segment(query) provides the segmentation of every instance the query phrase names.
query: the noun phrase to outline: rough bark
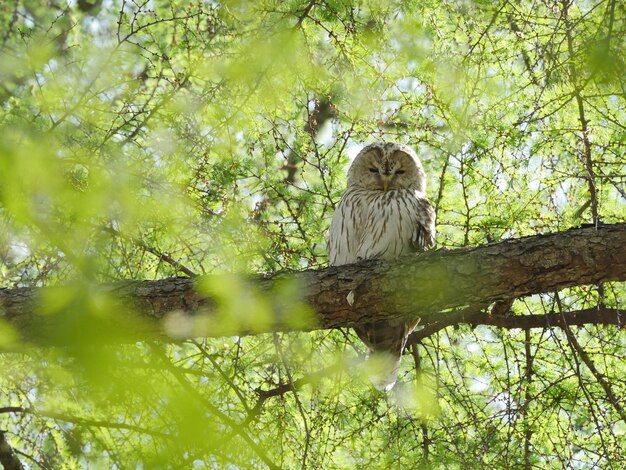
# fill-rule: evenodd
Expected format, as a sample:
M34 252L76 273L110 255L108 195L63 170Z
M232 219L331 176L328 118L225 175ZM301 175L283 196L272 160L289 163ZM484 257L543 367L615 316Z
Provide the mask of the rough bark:
M130 281L98 288L119 300L120 310L125 316L130 305L146 321L139 333L130 334L129 339L139 339L137 335L147 334L145 324L152 333L162 331L162 322L155 322L167 315L183 324L193 317L193 326L174 329L174 336L215 336L301 329L305 330L351 326L375 320L419 316L433 332L453 323L489 324L505 328L526 328L543 327L570 320L542 316L506 316L485 314L485 308L491 303L533 294L549 292L573 286L626 280L626 223L573 229L558 233L512 239L474 248L433 251L405 257L393 262L371 261L360 264L299 272L240 278L239 284L247 286L236 295L247 297L232 311L218 306L223 305L219 278L174 278L152 281ZM41 331L41 325L58 325L57 315L37 315L46 305L37 298L53 289L17 288L0 290L0 308L3 318L13 325L27 338ZM220 327L226 315L253 303L264 298L266 319L261 323L238 318L225 329ZM600 309L596 311L571 314L572 324L592 323L623 324L619 310ZM303 304L315 311L313 323L303 323ZM283 293L299 291L300 300Z
M12 448L9 444L6 439L5 433L2 431L0 431L0 463L4 470L23 470L23 466L16 454Z

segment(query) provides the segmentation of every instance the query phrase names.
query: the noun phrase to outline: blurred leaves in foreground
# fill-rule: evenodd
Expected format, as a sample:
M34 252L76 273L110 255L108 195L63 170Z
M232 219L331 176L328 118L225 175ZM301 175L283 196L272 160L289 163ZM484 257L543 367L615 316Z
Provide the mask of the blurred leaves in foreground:
M325 238L329 220L345 186L345 167L361 146L374 140L401 141L416 148L428 172L429 196L437 210L439 247L459 247L626 218L624 100L625 9L616 1L540 3L349 1L79 2L3 2L0 12L0 287L51 286L38 310L56 325L26 339L0 320L2 359L0 426L23 464L31 468L381 467L468 468L623 468L624 415L612 397L624 396L623 330L604 327L573 328L579 349L563 330L509 331L486 328L448 328L422 341L405 357L398 387L388 396L371 389L364 347L350 330L182 340L204 331L264 330L277 309L298 320L293 329L311 326L312 313L300 302L299 286L286 283L272 293L251 288L245 275L323 267L326 262ZM162 325L174 339L161 341L111 292L96 288L104 282L211 274L199 287L219 298L216 317L170 315ZM624 285L606 284L515 300L512 315L623 305Z

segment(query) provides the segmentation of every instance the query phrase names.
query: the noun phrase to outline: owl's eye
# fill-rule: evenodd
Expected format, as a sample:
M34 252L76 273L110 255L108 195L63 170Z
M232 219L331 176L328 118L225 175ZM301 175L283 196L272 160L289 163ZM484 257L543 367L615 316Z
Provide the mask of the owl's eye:
M369 171L372 173L379 173L379 170L376 168L369 168Z
M405 170L398 170L394 173L399 174L404 174L405 172Z

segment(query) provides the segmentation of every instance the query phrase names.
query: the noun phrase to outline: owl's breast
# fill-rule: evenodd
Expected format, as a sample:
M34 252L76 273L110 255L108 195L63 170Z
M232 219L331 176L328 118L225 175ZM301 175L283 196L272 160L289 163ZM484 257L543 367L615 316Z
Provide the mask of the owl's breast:
M418 208L415 191L407 190L394 190L385 192L372 192L371 201L362 208L362 215L363 229L360 235L360 241L356 256L361 259L370 259L381 258L385 259L394 258L405 253L412 251L414 235L418 221L417 212Z
M421 204L419 200L424 201L423 195L417 191L411 190L372 191L353 188L345 193L333 217L329 234L329 245L330 263L334 265L352 263L367 259L390 259L413 250L416 231L420 221Z

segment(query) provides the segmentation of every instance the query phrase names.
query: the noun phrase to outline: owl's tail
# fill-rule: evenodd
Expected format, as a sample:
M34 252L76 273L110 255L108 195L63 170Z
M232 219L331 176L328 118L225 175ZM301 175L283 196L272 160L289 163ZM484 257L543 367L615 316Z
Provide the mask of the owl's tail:
M358 326L354 328L358 336L369 348L371 352L368 362L369 374L374 387L380 390L389 391L395 384L399 373L402 354L405 347L408 336L416 326L417 321L407 322L391 322L379 321Z
M375 364L370 374L370 380L375 388L380 391L390 391L395 386L400 369L401 361L401 356L396 357L386 353L376 353L367 360L371 361L374 357L377 363Z

